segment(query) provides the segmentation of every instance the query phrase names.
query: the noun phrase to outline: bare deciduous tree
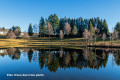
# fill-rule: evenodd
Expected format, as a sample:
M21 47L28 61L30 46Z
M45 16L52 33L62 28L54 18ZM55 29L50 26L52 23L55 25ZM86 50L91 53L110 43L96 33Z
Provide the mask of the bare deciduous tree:
M24 35L21 37L24 39L24 43L25 43L25 39L29 39L30 37L27 32L24 32Z
M89 41L92 41L93 39L92 32L90 30L88 33L88 37Z
M6 38L11 39L11 47L12 45L12 39L15 39L16 37L15 33L11 30L9 30L6 36Z
M26 31L22 37L24 39L29 39L30 37Z
M110 37L111 35L111 41L114 40L118 40L118 35L119 37L118 32L117 30L114 30L113 33L111 33ZM112 45L112 42L111 43Z
M112 34L112 39L114 40L118 40L118 31L114 30L114 32Z
M49 36L53 34L53 29L52 25L48 22L48 26L47 26L49 37L51 37Z
M14 31L15 35L18 36L20 35L20 31L17 27Z
M103 41L103 43L106 38L106 34L104 32L102 36Z
M95 41L95 46L96 44L96 38L98 37L100 30L96 27L94 27L95 33L94 37Z
M60 36L61 42L64 37L64 34L62 30L60 30Z
M71 32L71 27L69 23L67 21L65 24L65 31L67 35L67 38L68 36Z
M75 35L78 33L77 27L75 25L72 31L72 34Z
M88 31L88 40L90 45L90 41L94 40L93 39L93 36L92 31Z
M89 32L86 28L83 33L83 36L86 40L86 44L87 42L88 37L89 33Z
M37 24L35 24L34 26L33 24L33 29L34 33L38 33L38 29L39 31Z

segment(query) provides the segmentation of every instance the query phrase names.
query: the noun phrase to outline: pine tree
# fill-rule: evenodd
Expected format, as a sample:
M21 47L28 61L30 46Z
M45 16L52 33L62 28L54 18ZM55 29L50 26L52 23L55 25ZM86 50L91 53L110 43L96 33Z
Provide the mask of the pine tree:
M40 36L43 35L45 36L46 32L46 28L44 18L42 16L39 24L39 34Z
M120 22L118 22L115 27L114 29L117 31L118 31L118 35L120 35Z
M61 18L59 22L59 30L63 30L64 28L65 23L65 19L63 18Z
M33 30L31 22L28 29L28 33L30 37L31 36L33 35Z
M57 15L56 14L52 15L52 14L48 17L48 21L53 27L54 34L59 33L59 29L58 31L59 27L59 19Z
M102 20L99 19L99 16L97 19L97 29L101 30L100 31L99 34L103 34L104 33L103 30L103 25Z
M72 34L75 35L76 35L78 31L76 26L75 25L72 31Z
M108 35L109 33L108 25L107 24L106 20L104 20L103 23L104 33Z
M75 24L75 20L73 19L72 18L70 23L69 23L71 27L72 31L73 29Z
M2 30L5 30L5 27L3 25Z
M79 23L78 28L78 33L80 36L81 38L85 29L84 25L84 21L82 17L80 17L78 23Z
M95 31L91 21L89 23L88 30L91 31L92 35L96 34L95 33Z

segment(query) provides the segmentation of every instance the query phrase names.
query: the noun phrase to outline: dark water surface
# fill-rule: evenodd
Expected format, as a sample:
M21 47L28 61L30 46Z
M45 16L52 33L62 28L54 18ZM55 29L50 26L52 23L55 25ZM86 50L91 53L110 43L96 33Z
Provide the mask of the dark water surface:
M80 49L66 49L62 48L58 49L47 49L21 48L10 48L6 49L0 49L0 80L120 80L120 50L118 49L92 49L88 48ZM27 76L23 76L23 74L27 74ZM15 74L17 74L20 76L15 76ZM36 74L39 74L39 76L36 76ZM10 76L10 74L12 75L13 73L13 76Z

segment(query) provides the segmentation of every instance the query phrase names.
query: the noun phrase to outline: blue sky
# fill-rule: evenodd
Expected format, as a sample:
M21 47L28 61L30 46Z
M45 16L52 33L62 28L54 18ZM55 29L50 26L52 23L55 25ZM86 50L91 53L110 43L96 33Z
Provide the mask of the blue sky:
M109 27L110 31L112 31L112 29L116 24L116 23L120 21L120 0L0 0L0 27L4 27L9 28L13 26L20 26L22 30L23 31L27 31L29 24L30 23L34 24L38 24L41 16L45 17L43 18L48 18L49 15L52 14L56 13L57 14L59 18L65 17L76 18L81 17L86 18L99 17L103 19L106 19Z

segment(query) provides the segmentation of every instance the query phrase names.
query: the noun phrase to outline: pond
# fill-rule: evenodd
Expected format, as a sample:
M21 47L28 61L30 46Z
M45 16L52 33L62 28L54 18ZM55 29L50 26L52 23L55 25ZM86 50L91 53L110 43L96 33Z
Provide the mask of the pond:
M118 49L93 49L91 48L75 49L60 48L54 49L48 49L30 48L8 48L6 49L0 49L0 80L120 80L120 50Z

